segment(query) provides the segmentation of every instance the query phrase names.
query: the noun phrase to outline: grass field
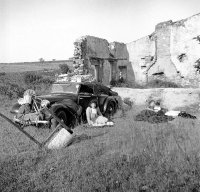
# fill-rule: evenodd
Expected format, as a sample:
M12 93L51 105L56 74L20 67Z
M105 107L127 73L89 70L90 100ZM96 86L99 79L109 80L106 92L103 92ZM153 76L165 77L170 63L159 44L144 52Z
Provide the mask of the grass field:
M8 64L0 63L0 70L1 74L2 72L9 73L14 73L30 71L38 71L47 70L45 71L51 70L55 70L59 68L59 64L51 63L38 63L40 62L31 64L23 63L19 63L21 64L15 63L10 63Z
M199 138L200 134L200 122L197 120L190 120L178 118L171 122L158 124L151 124L144 122L134 122L133 117L145 106L133 106L131 110L127 111L123 117L120 111L114 117L115 126L107 128L87 128L81 125L75 129L74 136L71 145L63 149L49 152L40 149L25 136L1 118L0 121L0 191L59 191L76 192L81 191L85 192L94 191L98 192L103 191L131 191L144 191L149 192L172 191L200 191L200 142ZM2 95L0 100L1 112L10 117L9 111L16 98L11 99ZM38 129L34 127L27 127L26 130L39 139L43 139L50 130ZM193 111L193 113L198 115L198 111Z

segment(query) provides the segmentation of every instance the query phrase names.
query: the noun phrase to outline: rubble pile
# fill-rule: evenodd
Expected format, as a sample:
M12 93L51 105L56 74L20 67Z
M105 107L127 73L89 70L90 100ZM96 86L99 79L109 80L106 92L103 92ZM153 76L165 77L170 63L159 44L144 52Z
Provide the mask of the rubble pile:
M62 74L57 76L56 78L56 82L84 82L88 81L86 82L90 81L88 82L94 81L94 77L90 74L86 75L76 75L73 73L70 73L66 74Z

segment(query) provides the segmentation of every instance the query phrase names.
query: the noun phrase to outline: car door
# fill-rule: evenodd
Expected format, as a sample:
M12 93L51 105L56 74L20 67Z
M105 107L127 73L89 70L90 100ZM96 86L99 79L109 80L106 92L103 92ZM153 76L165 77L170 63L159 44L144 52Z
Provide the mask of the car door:
M86 111L86 108L90 105L88 104L92 101L91 100L97 99L97 97L94 93L94 86L92 83L91 85L87 84L81 84L79 89L78 98L78 104L82 106L84 111L85 109Z

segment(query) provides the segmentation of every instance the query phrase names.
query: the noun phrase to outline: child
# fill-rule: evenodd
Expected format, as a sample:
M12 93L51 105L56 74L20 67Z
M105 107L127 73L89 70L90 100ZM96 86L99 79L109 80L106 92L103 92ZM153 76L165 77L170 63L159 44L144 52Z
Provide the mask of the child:
M97 106L97 102L93 100L94 101L91 101L89 106L86 110L86 115L88 124L91 125L95 126L98 125L105 125L108 120L107 118L103 117L102 113L100 111L99 107Z

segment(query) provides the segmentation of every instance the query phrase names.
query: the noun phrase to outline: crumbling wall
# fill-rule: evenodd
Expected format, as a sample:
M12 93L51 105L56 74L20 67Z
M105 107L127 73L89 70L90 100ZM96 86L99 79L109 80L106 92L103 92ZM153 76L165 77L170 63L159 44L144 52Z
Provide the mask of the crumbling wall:
M195 67L194 66L198 63L196 63L200 57L200 42L197 37L200 37L200 14L198 14L187 19L183 20L173 23L172 29L171 32L171 38L170 47L171 59L174 64L182 77L183 78L193 79L197 78L198 79L200 75L195 71L197 71Z
M126 45L123 43L116 42L110 43L106 40L101 38L90 36L85 36L75 41L74 46L75 44L74 57L74 72L80 74L91 74L95 76L95 78L101 81L105 84L108 85L112 79L116 79L118 72L117 68L118 62L118 59L122 59L123 61L118 64L120 64L127 65L127 61L124 61L124 59L128 59L128 53Z
M182 85L199 86L200 76L200 13L187 19L176 22L169 21L161 23L155 26L155 31L152 35L145 37L133 42L127 44L127 48L129 55L129 60L131 63L135 76L135 82L142 84L153 79L159 78L176 82L182 84Z
M168 78L172 78L176 76L177 75L177 71L175 66L172 62L171 60L170 45L171 30L172 26L172 21L166 21L168 22L159 23L158 26L157 24L155 29L156 43L156 61L154 65L148 70L148 76L153 76L151 75L163 73L163 75L167 76Z
M145 72L147 68L151 65L154 60L155 56L155 47L156 49L154 35L153 33L152 35L144 37L136 41L126 44L129 56L130 68L132 68L132 71L134 71L134 78L136 82L142 84L146 83L147 79L146 73Z
M130 61L129 60L129 53L127 47L127 45L123 43L115 42L111 42L109 48L110 46L110 51L113 57L118 59L116 68L112 69L114 74L115 72L116 74L116 79L120 78L119 77L120 70L118 69L123 66L126 67L127 71L127 78L126 80L131 84L133 84L135 81L135 77L134 73L133 68Z

